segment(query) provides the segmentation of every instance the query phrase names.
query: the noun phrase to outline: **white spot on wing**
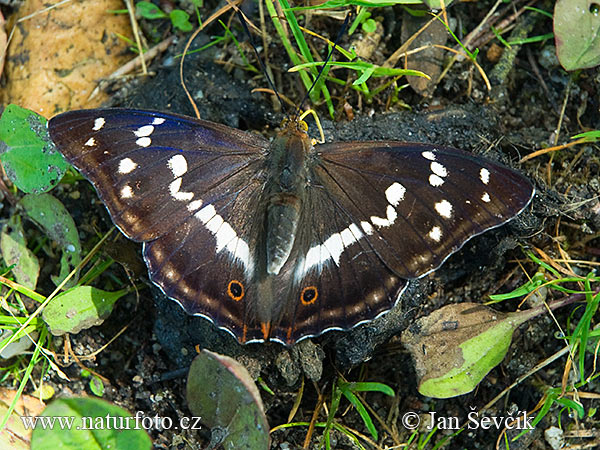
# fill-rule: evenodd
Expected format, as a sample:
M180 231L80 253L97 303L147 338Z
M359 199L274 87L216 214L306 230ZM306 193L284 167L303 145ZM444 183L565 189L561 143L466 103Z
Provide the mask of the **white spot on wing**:
M218 214L215 214L212 218L205 223L206 227L212 234L216 235L219 229L224 222L223 218Z
M488 193L486 192L485 191L481 198L482 201L488 203L492 200L491 199Z
M389 205L387 206L386 213L387 218L383 218L375 216L371 216L371 221L375 226L380 227L388 227L394 224L397 217L397 213L393 206Z
M396 206L403 200L406 192L406 188L399 183L395 182L387 188L385 192L386 197L388 201L391 205Z
M489 182L490 176L490 172L486 168L482 168L480 171L480 178L483 183L487 185Z
M434 187L438 187L444 184L444 179L435 174L431 174L429 177L429 181L430 185Z
M430 164L430 168L432 172L442 178L447 176L447 169L443 165L435 161Z
M319 267L324 263L331 259L339 266L340 257L344 250L351 245L356 242L364 236L357 225L353 223L339 233L334 233L322 244L318 244L310 248L305 257L298 265L295 274L296 281L300 281L310 269L315 266ZM368 222L364 222L370 227L372 228Z
M204 223L207 223L210 219L216 215L216 211L213 205L209 204L204 207L196 213L195 213L194 217L195 217L199 220Z
M136 144L141 147L148 147L151 143L151 139L148 137L141 137L136 140Z
M174 181L170 183L169 188L171 194L176 200L183 201L191 201L195 193L191 192L180 192L181 185L183 180L179 177L174 180Z
M98 117L100 118L95 119L94 123L94 127L91 129L94 131L98 131L103 128L103 127L105 124L105 119L102 117Z
M323 244L327 250L330 256L334 261L337 266L339 266L339 262L340 256L344 249L343 241L340 233L335 233L330 236Z
M450 218L452 215L452 204L446 200L442 200L434 205L434 206L436 210L440 215L441 216L445 218Z
M138 167L138 164L133 161L132 159L128 158L123 158L119 163L118 172L121 174L128 174L130 173Z
M442 234L441 230L439 226L434 226L427 235L433 240L437 242L439 242L441 238Z
M237 234L230 225L226 222L222 222L222 223L215 235L216 241L216 252L220 252L224 248L232 241L237 238Z
M190 202L187 206L188 211L192 212L198 209L202 206L203 202L199 199L200 200L195 200Z
M424 151L423 153L422 151L422 156L425 158L429 160L434 161L436 160L436 155L431 151Z
M88 139L84 145L87 146L95 146L96 143L94 137L90 137L92 138Z
M160 125L164 123L165 121L165 119L163 118L157 117L153 119L152 125Z
M234 229L220 215L216 213L214 206L209 204L204 207L194 214L194 217L201 221L216 239L216 251L217 253L225 249L232 255L233 259L241 261L245 268L248 278L253 274L253 264L248 244L242 239L238 237Z
M227 251L231 254L233 258L241 261L245 266L248 273L251 274L253 270L253 264L251 260L250 252L248 244L242 239L237 236L228 243L226 247Z
M138 137L144 137L149 136L153 133L154 129L154 125L146 125L141 127L134 131L134 134Z
M310 267L319 265L322 261L322 258L326 260L328 256L324 258L321 257L321 249L322 249L321 245L317 245L310 248L306 255L304 267L307 271Z
M167 164L169 168L172 172L174 177L179 177L186 173L188 169L187 161L185 157L181 154L177 154L170 158Z
M372 226L369 222L365 221L361 221L360 225L366 234L369 235L373 234L374 230Z
M121 190L121 198L125 199L133 197L133 192L132 188L128 185L125 185Z

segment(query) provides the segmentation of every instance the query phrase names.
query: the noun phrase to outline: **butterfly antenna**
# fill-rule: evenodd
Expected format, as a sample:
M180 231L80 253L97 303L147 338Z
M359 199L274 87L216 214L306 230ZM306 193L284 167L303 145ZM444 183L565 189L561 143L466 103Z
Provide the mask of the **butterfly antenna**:
M345 32L351 16L353 12L349 12L346 17L334 42L332 47L327 56L324 62L319 69L318 73L309 89L307 91L304 97L296 109L294 116L298 118L303 105L309 97L310 93L314 88L319 80L324 70L331 58L338 44Z
M236 12L238 13L240 21L249 39L250 44L252 47L261 68L261 69L265 76L269 85L276 96L286 116L288 116L288 112L283 101L278 92L272 80L269 75L266 67L259 54L250 32L247 24L247 20L244 15L239 8L236 8Z

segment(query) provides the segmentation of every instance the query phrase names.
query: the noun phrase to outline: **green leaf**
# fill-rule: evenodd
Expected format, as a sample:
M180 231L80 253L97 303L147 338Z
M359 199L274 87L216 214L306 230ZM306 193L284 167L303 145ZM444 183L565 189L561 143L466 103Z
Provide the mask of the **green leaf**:
M570 138L572 139L585 139L587 143L588 142L596 142L600 140L600 130L594 130L590 131L575 135Z
M20 338L15 340L7 345L0 353L0 358L7 359L11 358L16 355L20 355L25 353L30 348L34 341L38 336L38 332L33 329L28 329L31 327L28 327L27 334ZM0 339L3 344L7 340L12 337L14 333L13 329L4 328L0 330Z
M350 391L355 392L380 392L392 397L396 395L392 388L385 384L376 382L350 382L345 384Z
M372 76L376 77L393 76L391 77L406 76L418 76L430 79L428 75L420 71L407 69L393 68L378 66L365 61L360 61L344 62L334 61L327 64L333 67L339 67L354 70L361 73L361 77L352 84L356 85L362 83ZM311 62L296 65L288 70L290 72L295 72L310 67L323 65L325 62Z
M18 283L31 289L35 290L40 269L39 262L36 256L27 247L20 216L15 213L5 225L0 236L0 249L6 265L10 267L15 279Z
M600 17L597 0L556 0L554 14L554 31L557 54L560 64L568 71L593 67L600 64Z
M177 9L170 12L170 18L173 26L177 29L182 30L180 31L187 32L192 31L193 27L189 20L189 15L184 11Z
M419 392L423 395L436 398L448 398L471 392L489 371L502 361L509 347L514 330L531 316L527 314L504 314L476 303L463 303L449 305L435 311L431 315L421 318L402 335L402 341L409 350L413 358L419 379Z
M340 389L345 398L352 404L362 419L364 423L372 437L376 440L378 439L378 433L369 414L364 406L357 396L353 392L349 390L347 384L344 386L340 383Z
M362 30L367 33L372 33L376 31L377 26L377 22L373 19L367 19L366 21L362 23Z
M497 302L509 299L520 297L528 294L543 285L546 281L543 273L537 272L532 278L532 279L523 285L508 293L502 294L495 294L488 296L495 302Z
M81 247L78 233L74 221L62 203L50 194L30 194L23 197L19 203L24 209L29 217L46 235L60 246L62 250L62 254L60 262L60 273L58 277L52 276L53 282L57 285L81 262ZM78 276L74 276L70 281L67 287L75 284Z
M265 416L263 404L258 389L245 368L232 358L203 350L193 361L187 378L187 396L188 406L193 415L201 417L203 423L211 428L213 432L211 443L220 448L235 450L269 449L269 427Z
M353 85L358 85L364 83L374 74L375 70L374 68L368 68L362 72L359 78L353 82Z
M143 18L151 20L156 19L163 19L168 17L166 13L165 13L157 6L150 2L145 1L141 1L136 4L136 12L142 16Z
M0 118L0 159L8 177L21 191L28 193L40 193L48 191L58 183L69 166L51 142L46 127L46 119L36 113L15 105L8 105Z
M89 286L80 286L71 289L58 295L47 305L42 314L42 318L48 325L53 335L57 336L66 333L76 334L80 331L102 323L111 313L115 302L121 297L129 291L127 289L111 292L105 291Z
M105 389L104 385L102 381L99 377L94 375L90 380L89 383L90 390L91 390L93 394L99 397L103 397Z
M152 446L151 440L142 427L138 417L134 418L125 410L100 399L92 398L60 398L49 404L38 418L31 439L31 450L54 450L58 449L73 450L107 450L111 449L150 450ZM55 426L48 426L53 422Z

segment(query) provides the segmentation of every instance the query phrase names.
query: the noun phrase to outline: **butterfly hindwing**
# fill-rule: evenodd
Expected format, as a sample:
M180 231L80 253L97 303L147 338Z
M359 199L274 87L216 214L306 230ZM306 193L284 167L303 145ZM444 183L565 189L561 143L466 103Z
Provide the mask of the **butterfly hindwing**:
M355 225L359 220L348 213L340 204L335 195L319 186L312 186L308 191L303 208L302 219L303 227L298 230L294 252L281 274L283 290L277 295L288 302L280 321L272 331L272 337L286 343L294 342L305 336L314 336L331 329L344 330L373 319L392 308L408 283L394 274L377 254L370 243Z
M258 207L263 188L256 180L254 185L247 185L243 188L230 187L235 193L212 205L208 205L183 222L173 224L170 231L144 245L144 255L151 279L162 289L165 294L180 303L189 314L200 315L210 319L218 326L228 330L241 340L246 341L262 336L261 330L247 329L257 321L253 311L256 300L256 289L253 282L257 269L255 262L255 251L259 234L259 219L265 212ZM229 180L228 187L235 180Z

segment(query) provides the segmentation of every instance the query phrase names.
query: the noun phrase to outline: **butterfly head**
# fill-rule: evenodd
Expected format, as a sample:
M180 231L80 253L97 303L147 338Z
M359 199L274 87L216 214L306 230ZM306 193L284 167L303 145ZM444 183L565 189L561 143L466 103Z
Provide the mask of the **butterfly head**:
M300 118L284 118L281 124L282 133L293 134L307 135L308 130L308 126L306 122Z

